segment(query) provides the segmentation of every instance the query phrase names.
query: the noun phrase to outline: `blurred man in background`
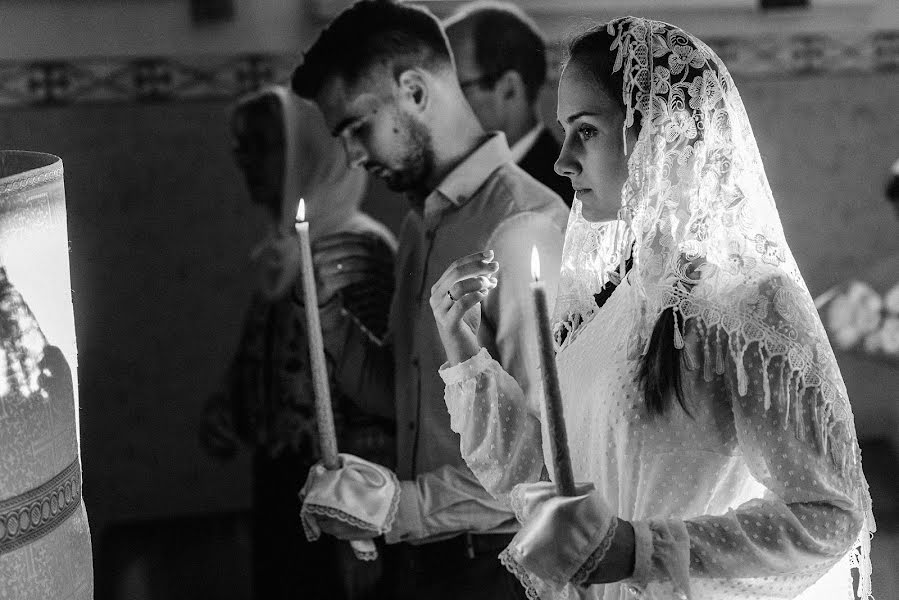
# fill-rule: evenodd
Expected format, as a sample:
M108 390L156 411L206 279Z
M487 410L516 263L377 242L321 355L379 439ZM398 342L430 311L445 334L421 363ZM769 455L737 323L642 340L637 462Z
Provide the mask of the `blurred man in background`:
M443 23L453 51L458 76L462 90L484 128L503 132L512 151L513 159L528 173L558 194L569 207L574 193L569 181L555 172L553 166L559 155L560 144L542 122L539 115L539 96L547 75L546 44L535 23L518 7L506 2L483 1L465 5Z

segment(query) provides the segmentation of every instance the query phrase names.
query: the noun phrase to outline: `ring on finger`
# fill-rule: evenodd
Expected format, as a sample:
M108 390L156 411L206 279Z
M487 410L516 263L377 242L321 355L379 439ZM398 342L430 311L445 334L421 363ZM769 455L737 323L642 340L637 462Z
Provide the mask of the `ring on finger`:
M447 291L447 295L451 301L452 302L454 303L458 300L452 295L451 290L448 289Z

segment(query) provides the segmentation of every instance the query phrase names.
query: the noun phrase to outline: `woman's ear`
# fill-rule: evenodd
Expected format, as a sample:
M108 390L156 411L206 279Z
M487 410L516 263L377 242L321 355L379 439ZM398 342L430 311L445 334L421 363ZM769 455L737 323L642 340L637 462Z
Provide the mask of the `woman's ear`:
M429 92L428 81L422 72L416 69L408 69L400 74L398 78L399 93L401 102L405 102L417 112L424 111L427 106L429 99Z

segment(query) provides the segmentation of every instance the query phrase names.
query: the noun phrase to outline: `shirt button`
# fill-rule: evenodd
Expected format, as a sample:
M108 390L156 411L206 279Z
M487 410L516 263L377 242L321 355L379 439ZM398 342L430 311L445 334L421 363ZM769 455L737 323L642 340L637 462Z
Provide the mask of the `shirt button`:
M408 424L408 427L410 431L414 431L416 427L416 423L414 421L410 421Z
M419 366L419 359L416 357L412 357L411 361L411 365L416 368L420 367Z

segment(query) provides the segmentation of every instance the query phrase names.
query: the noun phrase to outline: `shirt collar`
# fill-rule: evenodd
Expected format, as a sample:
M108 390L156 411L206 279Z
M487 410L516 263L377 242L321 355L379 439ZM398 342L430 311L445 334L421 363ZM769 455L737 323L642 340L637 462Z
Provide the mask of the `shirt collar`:
M511 148L512 161L519 163L533 146L535 144L538 137L544 128L543 124L538 122L539 123L514 144Z
M456 207L460 207L469 201L474 194L500 165L511 162L510 151L504 133L500 132L494 132L476 149L449 173L426 199L424 208L426 214L440 209L441 204L448 202Z

